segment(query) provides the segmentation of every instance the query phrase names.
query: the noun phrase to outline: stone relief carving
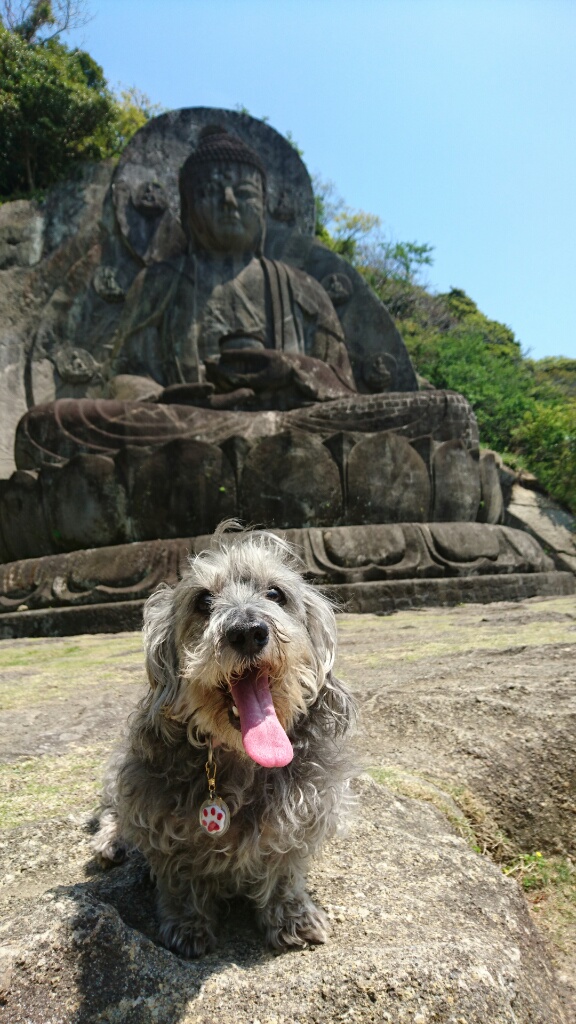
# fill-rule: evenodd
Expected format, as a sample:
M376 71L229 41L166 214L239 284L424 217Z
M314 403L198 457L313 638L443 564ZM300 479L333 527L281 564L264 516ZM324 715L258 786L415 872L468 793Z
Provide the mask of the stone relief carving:
M478 451L477 425L468 403L458 394L418 390L415 373L391 318L353 268L313 239L314 203L310 180L296 151L269 127L244 115L201 108L162 115L139 132L121 158L101 212L102 235L87 246L73 239L65 281L55 281L32 347L31 362L55 365L56 402L30 408L18 426L15 449L18 472L8 481L0 481L0 556L5 562L80 551L86 575L94 547L120 551L113 580L84 586L71 568L55 572L59 584L45 582L24 601L75 602L78 592L100 601L107 585L113 594L138 599L156 579L156 568L129 569L138 544L158 544L148 552L165 573L167 544L181 552L183 539L211 532L220 519L230 515L297 533L312 572L331 582L509 572L514 565L542 572L541 552L521 550L505 532L495 530L504 512L497 467Z

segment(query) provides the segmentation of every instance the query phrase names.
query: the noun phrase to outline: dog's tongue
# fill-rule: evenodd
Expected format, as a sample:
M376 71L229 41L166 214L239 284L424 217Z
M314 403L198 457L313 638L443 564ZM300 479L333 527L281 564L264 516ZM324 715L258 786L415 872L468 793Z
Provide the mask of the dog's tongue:
M231 685L232 695L239 713L243 743L246 753L257 763L265 767L285 767L293 758L293 750L289 739L277 718L268 682L268 675L260 670L256 669L247 672Z

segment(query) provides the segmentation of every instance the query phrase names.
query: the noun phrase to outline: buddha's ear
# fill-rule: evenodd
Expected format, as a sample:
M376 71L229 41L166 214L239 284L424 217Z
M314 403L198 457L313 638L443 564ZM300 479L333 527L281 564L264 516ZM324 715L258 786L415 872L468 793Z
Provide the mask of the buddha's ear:
M145 604L143 630L147 674L151 689L147 703L149 710L149 721L158 728L162 725L162 719L170 718L170 709L178 693L179 681L179 661L175 638L173 591L168 585L162 584L151 596Z

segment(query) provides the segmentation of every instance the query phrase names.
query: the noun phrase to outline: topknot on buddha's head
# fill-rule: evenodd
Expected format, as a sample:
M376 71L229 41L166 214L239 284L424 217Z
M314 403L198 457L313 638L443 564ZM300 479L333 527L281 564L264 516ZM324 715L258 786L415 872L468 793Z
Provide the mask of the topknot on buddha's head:
M198 145L185 162L180 171L180 190L186 189L186 191L193 189L195 184L203 179L207 168L219 164L229 164L233 163L245 165L255 169L260 173L264 188L266 184L266 172L263 164L257 152L249 146L238 136L231 133L221 125L212 124L206 126L200 131Z

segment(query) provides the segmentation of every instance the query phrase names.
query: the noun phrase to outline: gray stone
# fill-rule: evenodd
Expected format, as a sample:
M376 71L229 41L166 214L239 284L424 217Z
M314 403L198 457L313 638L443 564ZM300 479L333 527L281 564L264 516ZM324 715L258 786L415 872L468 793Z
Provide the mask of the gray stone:
M84 168L78 180L58 186L49 193L45 205L35 214L44 218L43 255L39 262L22 266L14 264L0 271L0 474L5 477L14 469L13 440L17 422L31 405L55 398L59 387L54 359L61 346L92 345L94 331L102 332L102 318L96 327L92 319L79 316L89 293L98 301L90 283L100 256L102 204L110 181L111 165L107 163ZM2 214L10 223L10 208L15 204L4 204ZM36 223L31 213L24 218L29 224ZM26 209L32 209L34 204L25 204Z
M222 450L216 446L193 440L175 440L156 451L127 447L116 460L117 472L126 489L130 540L142 540L155 539L163 534L174 537L183 537L213 531L220 521L234 515L237 507L235 478L232 469ZM165 530L159 527L159 509L166 523Z
M303 437L293 432L286 432L262 440L251 449L244 466L239 500L242 517L248 522L265 523L278 528L328 525L342 520L343 508L338 468L320 439L312 435Z
M451 440L435 447L433 458L434 497L431 521L475 521L480 504L481 492L477 454L469 452L462 440Z
M176 542L211 531L222 517L231 515L290 530L308 529L306 543L320 580L345 585L381 580L433 579L445 576L548 573L538 552L499 533L497 538L454 531L450 539L410 523L500 523L503 509L498 466L492 454L478 454L478 427L468 402L456 393L420 390L408 354L389 314L351 265L313 239L314 203L310 179L296 149L265 124L238 112L194 108L166 114L149 122L132 140L115 168L103 164L52 190L42 208L43 256L34 266L0 270L0 310L11 308L4 334L5 372L0 381L9 397L6 425L29 406L17 429L15 451L19 474L0 485L0 557L6 560L170 538ZM340 565L338 535L325 545L321 528L403 523L401 534L384 542L376 556L370 539L366 557L355 543ZM125 564L121 549L114 564Z
M348 835L336 840L311 873L312 889L332 921L333 937L326 946L281 956L266 955L247 911L238 907L225 923L220 950L196 962L183 961L156 945L156 925L150 885L138 858L107 874L20 903L8 919L10 942L4 960L9 977L7 1003L11 1024L21 1024L32 1019L51 1024L63 1019L85 1024L96 1019L129 1019L136 1024L183 1022L245 1022L283 1020L288 1024L326 1020L447 1022L464 1019L470 1024L561 1024L563 1017L552 970L516 884L471 850L433 807L401 797L367 779L358 783L359 809ZM60 827L57 833L44 830L44 843L65 841L72 851L86 843L78 829ZM11 846L10 865L18 869L18 849Z
M44 219L41 211L36 203L28 200L18 200L6 203L0 205L0 271L13 267L30 267L39 262L42 256Z
M553 564L530 535L504 526L459 523L380 525L285 530L281 532L301 555L307 575L331 593L338 605L356 611L390 612L400 608L520 599L538 595L574 593L576 582L572 573L552 572ZM116 631L140 627L143 602L163 580L175 583L190 552L202 551L210 542L210 536L136 542L12 562L0 567L0 635L6 637ZM194 503L198 465L193 447L184 442L181 452L175 442L172 457L175 475L183 472L179 507L166 506L178 525L198 522L208 504ZM59 547L73 546L75 533L89 526L103 540L106 530L124 529L127 522L144 533L153 503L145 494L147 475L143 475L141 501L133 501L134 521L127 515L122 523L112 510L109 523L103 517L95 525L90 500L86 500L86 511L56 539ZM213 451L213 479L200 486L212 487L218 513L224 514L234 486L232 471L227 461L218 459ZM137 484L139 466L150 454L133 448L117 469L124 476L124 496ZM38 505L33 474L20 474L29 503L16 513L26 523ZM291 480L295 481L304 470L299 462L302 449L296 450ZM316 460L323 447L317 442L307 449ZM303 520L309 511L301 503L295 511ZM52 468L56 489L62 471ZM157 487L161 498L169 502L162 494L163 480L159 477ZM109 481L113 473L108 465L102 467ZM1 544L10 543L11 535L5 531ZM268 512L281 518L282 512L270 507ZM295 506L287 476L286 491Z
M481 497L480 506L477 517L478 521L495 524L503 522L505 510L502 489L500 482L499 459L493 451L481 449L479 466L480 474Z
M506 512L506 521L515 528L528 531L550 554L558 568L576 573L576 518L549 496L515 483L511 490L511 495Z
M381 433L362 439L354 446L348 458L346 470L347 492L347 519L349 523L386 523L416 521L425 522L429 519L431 487L428 470L422 458L404 437L390 433Z

